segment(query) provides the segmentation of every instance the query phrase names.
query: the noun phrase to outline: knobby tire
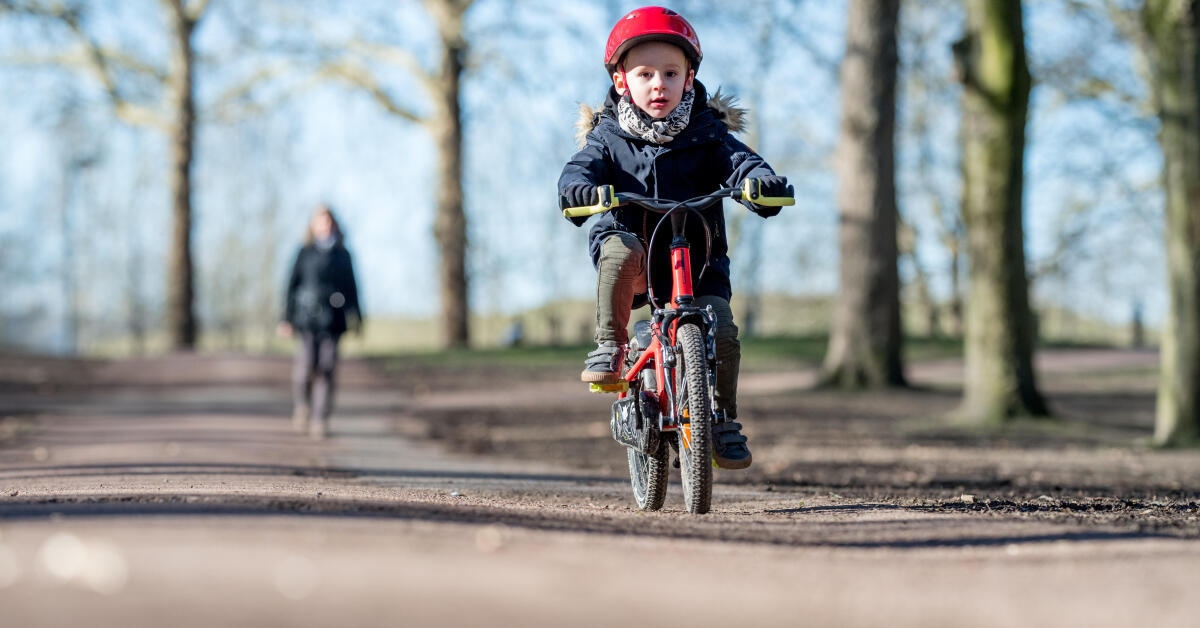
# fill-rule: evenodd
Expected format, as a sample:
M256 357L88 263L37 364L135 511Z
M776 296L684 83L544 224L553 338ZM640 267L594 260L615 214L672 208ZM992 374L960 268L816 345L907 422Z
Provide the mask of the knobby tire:
M681 430L679 438L680 461L685 503L689 512L695 514L706 514L710 508L713 483L711 429L712 403L705 347L700 329L693 323L680 324L677 330L677 357L680 366L677 370L677 380L680 399L690 416L691 444L690 449L685 442Z
M631 482L636 503L640 510L658 510L663 507L667 493L670 449L666 438L662 438L656 451L651 455L643 454L632 448L627 448Z

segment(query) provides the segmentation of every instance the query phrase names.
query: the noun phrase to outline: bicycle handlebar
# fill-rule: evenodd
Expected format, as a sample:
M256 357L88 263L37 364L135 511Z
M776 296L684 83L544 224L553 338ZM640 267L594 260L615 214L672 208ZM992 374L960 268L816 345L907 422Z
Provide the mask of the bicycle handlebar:
M634 204L659 213L665 213L675 207L683 205L696 207L698 202L716 198L728 197L737 200L746 200L761 206L781 207L795 205L795 199L791 197L765 197L760 194L761 183L759 179L747 178L740 187L718 189L712 193L695 197L685 201L676 201L657 199L629 193L618 194L612 185L601 185L596 188L598 201L595 205L567 208L563 210L563 215L568 218L585 217L606 212L621 205Z

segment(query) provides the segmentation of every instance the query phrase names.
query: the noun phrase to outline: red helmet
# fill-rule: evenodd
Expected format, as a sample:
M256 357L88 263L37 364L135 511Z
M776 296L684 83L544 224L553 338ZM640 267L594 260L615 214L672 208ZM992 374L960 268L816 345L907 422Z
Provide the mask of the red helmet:
M690 23L676 12L662 7L650 6L633 10L620 19L611 32L606 45L604 64L609 73L615 72L622 56L635 45L649 41L660 41L673 44L681 48L692 64L692 69L697 69L702 59L702 54L697 33Z

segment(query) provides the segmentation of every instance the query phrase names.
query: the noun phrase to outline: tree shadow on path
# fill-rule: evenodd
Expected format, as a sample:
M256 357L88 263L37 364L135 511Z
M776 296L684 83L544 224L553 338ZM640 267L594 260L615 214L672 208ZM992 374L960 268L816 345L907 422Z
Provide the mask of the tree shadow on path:
M1178 535L1155 531L1099 529L1025 521L965 520L959 516L935 526L926 520L910 526L894 520L872 521L835 521L786 518L753 521L754 525L735 525L740 517L726 513L698 517L670 511L646 517L635 511L600 511L577 508L531 508L411 501L384 501L262 495L129 494L116 496L60 496L28 500L10 499L0 501L0 521L59 520L64 518L183 517L211 517L256 519L268 517L339 518L502 526L526 531L628 536L719 543L740 543L781 547L912 550L935 548L975 548L1004 547L1015 544L1098 543L1181 539ZM920 509L884 506L888 510L911 511ZM877 504L857 506L859 510L879 509ZM794 514L802 509L768 512Z

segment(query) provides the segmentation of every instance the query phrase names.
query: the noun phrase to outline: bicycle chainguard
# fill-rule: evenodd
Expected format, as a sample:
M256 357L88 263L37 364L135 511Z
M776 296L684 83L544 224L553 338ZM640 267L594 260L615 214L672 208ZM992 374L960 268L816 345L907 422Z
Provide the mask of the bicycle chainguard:
M629 390L629 381L621 381L613 384L607 384L593 383L589 384L589 392L600 394L613 393L627 393Z

